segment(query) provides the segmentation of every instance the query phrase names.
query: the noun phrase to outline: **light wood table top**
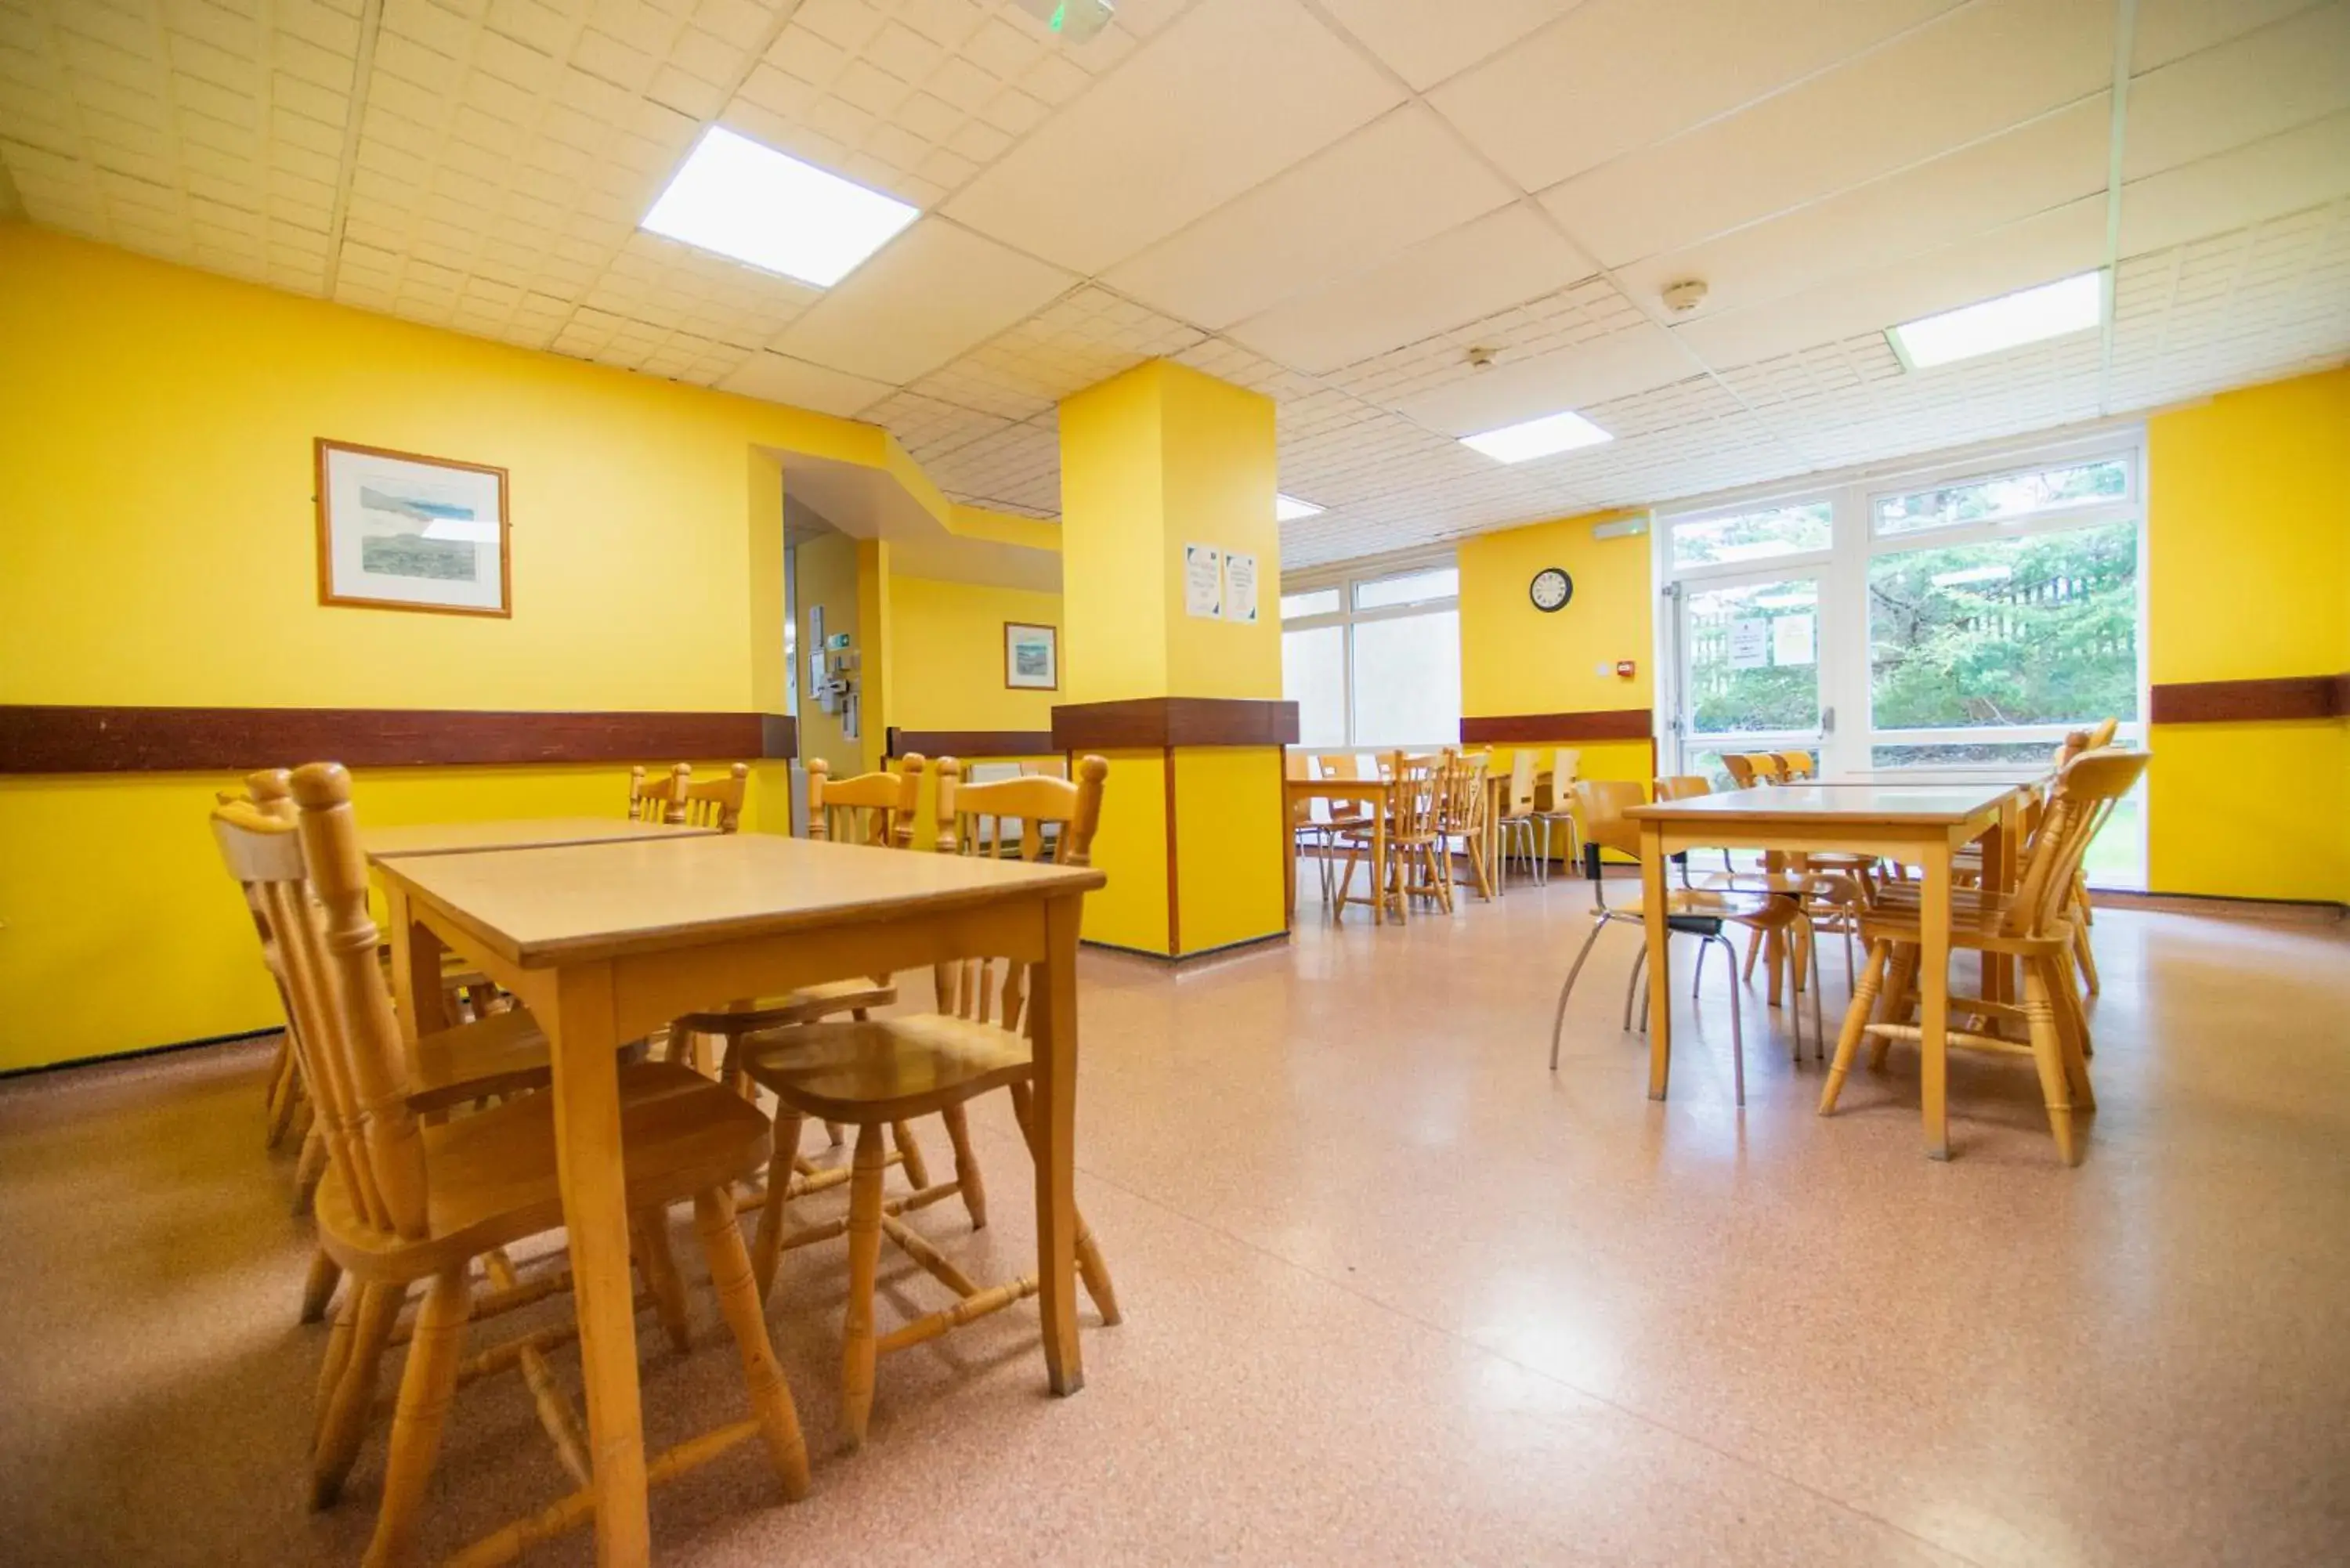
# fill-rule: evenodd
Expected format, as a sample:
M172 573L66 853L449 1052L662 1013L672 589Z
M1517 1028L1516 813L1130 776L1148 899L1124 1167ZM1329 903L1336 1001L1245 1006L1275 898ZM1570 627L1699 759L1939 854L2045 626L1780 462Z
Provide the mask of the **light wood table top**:
M440 981L444 950L453 949L524 1002L548 1041L559 1181L573 1272L591 1449L597 1554L600 1568L639 1568L651 1555L618 1077L619 1046L686 1012L736 998L779 994L804 985L989 956L1031 965L1029 1000L1040 1313L1048 1383L1055 1394L1074 1393L1084 1383L1076 1308L1074 1167L1077 948L1082 894L1107 880L1094 869L739 834L379 857L392 934L394 990L403 1027L425 1032L448 1023Z
M495 850L709 836L716 834L717 828L610 817L577 816L363 826L360 833L362 851L374 862L394 857L467 854Z
M1962 823L1992 810L2022 785L2009 783L1914 784L1906 781L1897 784L1840 782L1757 786L1627 808L1625 815L1636 822L1669 822L1686 829L1712 824L1731 827L1761 824L1825 824L1856 825L1891 823L1949 825Z
M1100 869L965 856L922 854L754 833L697 836L686 842L642 841L398 858L383 866L383 875L453 915L501 958L528 968L720 940L764 936L882 919L905 910L976 907L1030 893L1081 893L1106 884Z
M2052 763L2012 763L2009 764L1931 766L1847 771L1830 774L1803 782L1818 785L1843 787L1860 785L1885 787L1970 787L1978 784L2034 786L2052 779L2055 771Z

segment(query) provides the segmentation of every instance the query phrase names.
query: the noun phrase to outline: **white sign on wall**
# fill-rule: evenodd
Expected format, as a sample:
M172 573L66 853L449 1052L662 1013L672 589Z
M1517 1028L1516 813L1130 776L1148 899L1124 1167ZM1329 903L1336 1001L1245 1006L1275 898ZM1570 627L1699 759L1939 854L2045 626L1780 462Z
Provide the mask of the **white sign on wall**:
M1748 670L1768 668L1770 661L1771 638L1770 622L1767 618L1756 617L1737 618L1731 622L1729 636L1729 667L1733 670Z
M1773 662L1779 667L1812 665L1815 659L1814 617L1808 613L1778 617L1771 622L1773 636Z
M1225 577L1222 607L1224 620L1253 625L1258 618L1257 557L1253 554L1232 552L1225 555Z
M1222 553L1215 546L1187 543L1184 551L1184 586L1186 616L1201 618L1219 618L1222 610Z

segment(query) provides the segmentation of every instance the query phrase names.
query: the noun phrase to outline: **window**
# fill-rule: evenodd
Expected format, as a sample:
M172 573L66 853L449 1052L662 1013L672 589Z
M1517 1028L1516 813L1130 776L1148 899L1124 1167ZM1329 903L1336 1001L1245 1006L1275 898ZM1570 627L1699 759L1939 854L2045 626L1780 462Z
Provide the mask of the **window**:
M1344 571L1323 582L1286 585L1283 598L1284 696L1299 704L1300 744L1319 749L1420 747L1458 742L1461 701L1457 567L1448 562Z
M1897 475L1830 477L1817 491L1706 504L1658 519L1656 557L1669 603L1666 708L1677 772L1710 771L1721 750L1816 750L1828 772L1908 766L1985 766L2048 757L2068 732L2116 717L2125 743L2143 738L2141 460L2137 432L2106 433L2025 456L1916 465ZM2143 886L2142 819L2132 805L2116 813L2088 861L2099 886Z

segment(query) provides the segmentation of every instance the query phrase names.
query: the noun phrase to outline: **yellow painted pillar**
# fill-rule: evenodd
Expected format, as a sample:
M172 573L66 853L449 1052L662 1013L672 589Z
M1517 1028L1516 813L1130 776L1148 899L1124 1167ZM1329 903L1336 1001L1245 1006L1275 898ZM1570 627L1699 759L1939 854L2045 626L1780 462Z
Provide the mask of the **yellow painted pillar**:
M1168 361L1152 361L1069 398L1060 407L1066 702L1054 710L1056 745L1107 756L1112 765L1094 861L1109 874L1109 887L1088 898L1083 935L1089 940L1163 956L1186 956L1279 935L1288 927L1282 860L1289 843L1281 747L1295 734L1295 707L1281 701L1274 411L1271 400ZM1210 578L1205 551L1214 551L1215 612L1192 595L1188 566ZM1233 591L1246 567L1253 583Z

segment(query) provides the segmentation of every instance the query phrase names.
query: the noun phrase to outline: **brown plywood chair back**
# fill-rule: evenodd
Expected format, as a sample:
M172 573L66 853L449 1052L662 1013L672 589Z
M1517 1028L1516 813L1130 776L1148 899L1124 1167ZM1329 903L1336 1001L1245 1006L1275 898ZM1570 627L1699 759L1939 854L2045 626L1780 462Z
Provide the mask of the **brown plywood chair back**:
M380 934L369 912L367 872L351 807L349 776L339 764L313 763L291 774L292 813L285 811L286 774L257 774L249 782L254 799L218 805L212 817L215 837L231 875L244 887L272 943L302 1069L324 1129L329 1162L340 1177L358 1217L373 1228L409 1240L427 1232L427 1179L421 1141L407 1100L407 1064L378 956Z
M1577 780L1572 790L1579 832L1586 849L1586 867L1595 871L1598 865L1597 849L1614 849L1636 858L1640 851L1638 826L1623 815L1628 808L1646 804L1644 788L1635 780Z
M1734 787L1742 789L1752 787L1758 782L1754 758L1750 754L1726 752L1719 754L1721 764L1731 779Z
M901 759L899 772L878 771L838 780L831 779L828 762L819 757L809 762L809 837L816 839L901 848L910 846L917 811L920 776L927 764L920 753L911 753Z
M1701 775L1670 775L1655 780L1655 799L1659 802L1675 801L1711 794L1711 782Z

